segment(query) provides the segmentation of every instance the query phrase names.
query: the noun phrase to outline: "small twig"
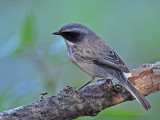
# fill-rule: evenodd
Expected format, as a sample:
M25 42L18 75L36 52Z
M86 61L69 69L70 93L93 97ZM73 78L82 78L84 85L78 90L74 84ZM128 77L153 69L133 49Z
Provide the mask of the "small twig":
M48 92L44 92L40 94L41 96L40 95L42 101L44 98L43 97L48 94Z

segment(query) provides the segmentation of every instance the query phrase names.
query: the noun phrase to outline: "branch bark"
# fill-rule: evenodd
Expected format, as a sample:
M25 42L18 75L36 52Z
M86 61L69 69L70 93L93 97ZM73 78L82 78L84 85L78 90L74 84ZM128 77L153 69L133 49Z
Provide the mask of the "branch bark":
M41 100L38 101L31 104L26 105L0 113L0 120L69 120L82 116L94 116L104 109L119 104L123 102L132 100L134 99L130 93L123 87L119 84L114 84L109 80L100 80L98 82L85 87L81 90L79 91L76 89L72 87L68 86L54 96L51 97L47 99ZM131 73L125 75L127 76L127 77L138 90L145 96L158 91L160 90L160 62L156 62L158 63L150 64L145 64L140 67L137 69L131 71Z

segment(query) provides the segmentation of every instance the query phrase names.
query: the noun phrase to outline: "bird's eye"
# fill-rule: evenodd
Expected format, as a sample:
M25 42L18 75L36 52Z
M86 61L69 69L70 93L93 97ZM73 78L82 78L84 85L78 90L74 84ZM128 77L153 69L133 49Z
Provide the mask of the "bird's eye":
M80 33L76 32L63 32L62 35L64 38L72 42L77 42L81 40L81 39L80 35L81 37Z

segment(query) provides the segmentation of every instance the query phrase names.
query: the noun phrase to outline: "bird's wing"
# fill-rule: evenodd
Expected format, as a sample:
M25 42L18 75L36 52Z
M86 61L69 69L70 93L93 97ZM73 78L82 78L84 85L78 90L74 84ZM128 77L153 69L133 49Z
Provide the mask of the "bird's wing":
M73 55L75 59L79 62L85 62L89 64L94 64L92 63L99 65L101 65L103 67L107 67L119 70L123 72L129 72L129 70L123 61L114 50L113 50L102 40L101 42L101 40L95 43L92 43L92 45L89 44L85 46L85 49L83 49L84 47L79 50L78 49L79 47L74 48L77 49L75 53L73 49ZM84 52L81 52L82 51Z
M127 72L128 74L129 70L123 61L117 53L112 49L102 40L102 41L97 43L97 46L100 46L102 47L101 48L97 54L96 54L98 59L94 60L95 65L96 64L99 64L100 66L100 64L105 66L105 64L107 68L108 67L115 68L123 72ZM99 44L103 44L103 46L101 45ZM98 47L99 49L101 47Z
M102 65L108 67L115 68L123 72L127 72L128 74L129 70L123 61L117 54L114 50L110 50L109 54L105 56L103 55L97 55L100 57L96 60L94 60L94 63L97 64Z

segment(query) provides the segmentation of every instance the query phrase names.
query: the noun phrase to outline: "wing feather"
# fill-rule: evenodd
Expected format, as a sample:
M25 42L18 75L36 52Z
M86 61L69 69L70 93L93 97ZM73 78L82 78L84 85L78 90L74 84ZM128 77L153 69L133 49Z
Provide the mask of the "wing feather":
M114 50L110 49L110 51L106 54L108 55L98 55L99 57L98 61L97 59L98 62L108 66L113 67L123 72L127 72L128 74L129 70L123 61Z
M99 65L103 65L104 67L108 67L113 68L119 70L123 72L129 72L129 70L123 61L118 54L107 45L104 41L100 39L101 40L94 41L91 46L91 43L89 44L87 44L81 48L80 46L77 46L72 49L74 49L73 51L73 55L77 61L82 62L87 62L89 64L94 64L92 63ZM85 46L85 50L84 48ZM75 51L77 52L74 52Z

